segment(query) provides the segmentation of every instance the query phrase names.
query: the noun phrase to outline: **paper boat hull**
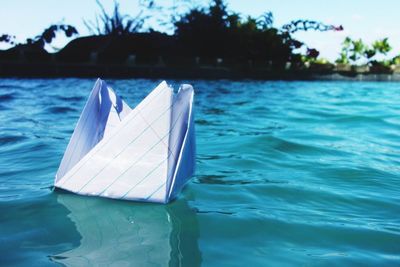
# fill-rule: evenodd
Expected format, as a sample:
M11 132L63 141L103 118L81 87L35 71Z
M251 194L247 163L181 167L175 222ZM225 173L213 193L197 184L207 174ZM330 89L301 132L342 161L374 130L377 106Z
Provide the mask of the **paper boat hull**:
M136 108L132 109L108 87L104 81L98 79L91 93L65 152L55 179L55 186L78 194L113 198L118 199L165 203L175 198L193 174L195 165L195 134L193 114L193 101L194 95L193 88L189 85L182 85L177 94L164 82L155 88Z

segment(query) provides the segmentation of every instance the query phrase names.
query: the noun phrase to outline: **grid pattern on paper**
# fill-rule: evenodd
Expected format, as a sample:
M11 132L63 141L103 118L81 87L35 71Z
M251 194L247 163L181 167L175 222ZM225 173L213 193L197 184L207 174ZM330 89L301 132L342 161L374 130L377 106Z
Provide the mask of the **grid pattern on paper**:
M100 193L107 197L108 191L116 182L104 178L107 177L107 168L114 172L118 169L120 174L117 178L119 185L116 189L121 190L125 186L124 181L126 177L130 178L135 174L124 169L131 170L138 160L142 159L153 150L164 157L163 158L154 170L150 170L146 175L146 181L153 173L160 174L156 171L161 165L165 165L163 169L167 168L166 167L164 158L168 156L168 135L170 126L171 92L169 88L162 90L154 95L151 101L147 101L146 105L137 110L137 113L124 119L132 121L127 123L117 131L107 141L97 146L81 160L80 164L76 165L60 182L57 186L75 192L83 194L96 194ZM142 151L142 155L135 157L136 161L130 161L126 164L114 164L128 158L130 153L124 153L125 151L132 152L131 150L140 139L144 139L153 133L151 140L156 143L149 146L151 150ZM151 193L163 187L162 183L165 183L165 174L161 183L152 184ZM111 140L129 140L128 142L122 142L123 147L119 146L114 150L109 148L116 143ZM136 121L140 121L136 125L135 131L140 133L132 135L130 125ZM127 192L121 196L125 196L135 188L128 188ZM148 122L139 117L150 118L154 118ZM118 192L114 190L112 197L117 197ZM94 173L94 175L85 178L85 174ZM154 135L155 132L162 132L162 135ZM154 107L163 107L155 111ZM123 135L131 137L129 139L125 139ZM160 127L168 132L160 131ZM158 153L164 149L166 153ZM104 187L105 181L109 183ZM132 180L128 182L132 185ZM99 186L103 186L101 191ZM164 174L168 171L163 170Z

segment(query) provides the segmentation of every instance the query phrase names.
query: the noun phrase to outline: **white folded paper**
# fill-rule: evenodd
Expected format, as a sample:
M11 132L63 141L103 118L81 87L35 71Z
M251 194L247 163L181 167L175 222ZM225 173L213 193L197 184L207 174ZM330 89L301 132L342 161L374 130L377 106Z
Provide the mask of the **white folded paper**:
M76 126L66 150L55 178L55 186L78 194L98 196L119 199L166 203L175 198L194 172L195 160L195 139L193 109L193 102L194 92L191 85L182 85L176 95L165 81L158 85L136 108L132 109L103 81L98 79L90 95Z

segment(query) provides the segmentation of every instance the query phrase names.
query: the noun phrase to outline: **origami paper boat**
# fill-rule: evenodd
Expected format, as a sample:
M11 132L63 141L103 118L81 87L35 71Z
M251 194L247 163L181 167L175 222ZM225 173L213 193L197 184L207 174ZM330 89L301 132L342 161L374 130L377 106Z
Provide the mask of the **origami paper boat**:
M103 81L98 79L83 110L66 150L55 178L55 186L78 194L139 201L166 203L175 198L194 172L195 160L195 138L193 112L193 104L194 92L191 85L182 85L176 95L165 81L158 85L136 108L132 109Z

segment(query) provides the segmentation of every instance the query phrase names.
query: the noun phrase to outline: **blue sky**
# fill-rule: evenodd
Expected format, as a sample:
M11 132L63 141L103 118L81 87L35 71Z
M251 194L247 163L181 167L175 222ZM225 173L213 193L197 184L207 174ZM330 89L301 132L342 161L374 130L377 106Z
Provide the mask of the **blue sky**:
M383 0L379 1L365 0L332 0L328 1L318 0L305 0L301 1L289 0L228 0L229 9L247 15L258 16L268 11L272 11L275 18L275 26L280 26L292 20L301 18L317 20L338 25L343 25L345 29L343 32L303 32L295 34L296 38L307 43L310 47L314 47L321 51L321 56L333 60L337 58L341 43L346 35L355 38L362 38L367 44L377 39L388 37L394 49L391 55L400 54L400 24L399 20L400 0ZM83 23L83 19L92 20L98 8L94 0L70 0L66 1L44 0L29 1L25 0L1 0L0 13L0 33L12 33L21 41L38 34L51 24L62 22L76 26L81 36L87 35L88 31ZM139 11L138 0L120 0L121 8L124 12L134 15ZM171 6L173 2L178 3L183 0L156 0L156 2L164 6ZM55 46L62 47L68 41L61 37L56 40ZM108 10L112 9L113 1L109 0L101 1ZM154 19L149 22L153 27L158 28ZM204 0L198 0L199 3L208 3ZM0 48L7 48L3 43Z

